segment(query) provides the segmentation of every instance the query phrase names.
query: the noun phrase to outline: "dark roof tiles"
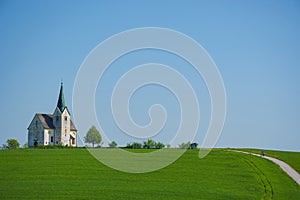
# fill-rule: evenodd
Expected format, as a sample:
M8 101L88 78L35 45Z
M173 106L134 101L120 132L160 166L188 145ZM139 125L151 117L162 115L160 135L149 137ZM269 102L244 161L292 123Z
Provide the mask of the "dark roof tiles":
M51 114L37 114L44 128L51 129L55 129L54 125L53 124L53 115Z
M53 115L51 114L37 114L44 128L49 129L55 129L55 126L53 124ZM72 121L71 119L70 121L70 130L73 131L77 131L77 130L73 122Z
M75 126L72 121L71 119L70 122L71 123L70 126L70 130L73 131L77 131L76 127Z

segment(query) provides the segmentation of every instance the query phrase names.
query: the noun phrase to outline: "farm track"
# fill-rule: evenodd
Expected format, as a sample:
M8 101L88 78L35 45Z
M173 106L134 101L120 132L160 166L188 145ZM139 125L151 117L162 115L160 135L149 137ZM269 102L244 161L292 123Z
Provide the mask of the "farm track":
M263 199L267 200L270 199L272 200L273 198L273 194L274 194L272 185L268 178L266 176L260 168L249 158L242 157L242 158L250 167L256 174L257 176L260 180L263 186L264 190L264 194Z
M269 160L276 164L290 177L299 185L300 185L300 174L293 168L286 163L281 160L272 157L266 156L262 156L258 154L249 152L242 151L236 150L228 150L232 152L237 152L251 155L265 159Z

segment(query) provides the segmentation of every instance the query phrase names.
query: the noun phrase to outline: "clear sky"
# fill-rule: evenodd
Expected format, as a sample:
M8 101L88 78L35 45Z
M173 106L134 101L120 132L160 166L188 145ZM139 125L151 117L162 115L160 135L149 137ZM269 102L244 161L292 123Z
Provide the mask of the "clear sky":
M63 79L67 104L72 113L72 92L76 74L83 60L94 47L110 36L129 29L143 27L161 27L177 30L193 38L205 48L217 65L223 78L227 96L227 117L223 131L217 145L219 147L251 147L293 150L300 151L300 38L300 1L170 1L30 1L10 1L0 0L0 88L1 93L0 138L1 145L9 138L17 138L23 145L27 139L27 128L35 113L52 113L56 106L61 79ZM141 125L148 122L145 113L149 105L161 100L171 116L176 115L176 101L165 89L149 86L139 93L135 93L132 105L132 115ZM111 133L112 140L116 140L120 144L126 144L127 139L116 133L117 129L109 125L110 114L106 115L108 107L99 101L108 101L112 86L108 83L113 83L122 71L112 68L98 86L96 108L99 117ZM189 78L194 72L185 65L182 60L164 52L152 51L143 51L120 59L115 63L127 67L147 61L156 61L173 65ZM200 144L209 118L209 101L206 97L204 87L193 85L197 91L203 118L196 140ZM179 118L174 117L166 127L169 133L175 130ZM156 98L151 100L152 94L161 94Z

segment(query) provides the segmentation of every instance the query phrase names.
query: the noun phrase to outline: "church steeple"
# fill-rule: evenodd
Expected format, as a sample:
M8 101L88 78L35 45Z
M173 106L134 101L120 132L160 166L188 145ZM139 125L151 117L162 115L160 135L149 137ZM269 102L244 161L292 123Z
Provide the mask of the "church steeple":
M57 104L57 106L60 110L62 113L63 111L66 106L64 95L63 88L63 84L61 81L61 84L59 96Z

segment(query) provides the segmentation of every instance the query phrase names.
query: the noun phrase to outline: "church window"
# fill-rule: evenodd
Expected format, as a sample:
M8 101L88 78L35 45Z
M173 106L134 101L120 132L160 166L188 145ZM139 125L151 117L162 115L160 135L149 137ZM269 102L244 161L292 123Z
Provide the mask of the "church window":
M72 143L74 146L75 142L75 138L72 139Z
M48 130L48 134L51 134L51 132L52 131Z
M36 129L38 125L38 122L37 120L35 126L36 124Z
M53 144L54 138L54 136L51 136L50 140Z
M67 129L65 129L65 133L67 133Z
M58 115L57 117L56 115L56 121L60 120L59 119Z
M65 115L64 120L67 121L67 117Z

